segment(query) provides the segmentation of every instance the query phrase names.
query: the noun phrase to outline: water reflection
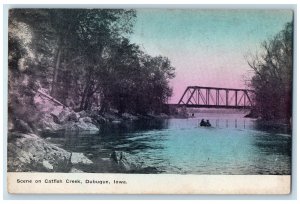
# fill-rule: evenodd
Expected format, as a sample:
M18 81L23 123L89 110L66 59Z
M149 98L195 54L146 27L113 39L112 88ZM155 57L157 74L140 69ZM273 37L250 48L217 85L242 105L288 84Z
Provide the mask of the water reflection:
M169 122L169 120L155 119L151 120L145 120L131 121L114 124L108 124L102 127L100 131L101 134L112 134L123 135L128 133L141 132L156 130L159 130L168 128Z
M231 127L238 128L244 128L242 129L254 128L254 124L248 119L238 118L240 119L234 118L236 119L224 119L214 118L216 119L211 119L210 122L211 122L213 127L220 128L224 127L229 128L233 128ZM199 124L200 124L200 120L198 119ZM257 129L256 126L255 128Z
M265 121L255 120L253 123L256 130L269 132L276 133L291 134L292 132L292 130L291 125L287 124L279 123L280 122Z
M91 155L96 155L101 153L103 157L108 157L112 151L116 150L120 151L124 151L129 153L133 153L147 149L151 149L153 150L162 148L162 146L158 144L154 141L158 139L162 142L164 135L158 135L155 137L147 136L147 132L156 131L166 129L168 128L169 122L168 120L141 120L139 121L129 122L116 124L112 124L101 126L99 133L95 133L72 131L61 131L52 133L46 132L43 136L47 138L51 138L51 142L58 144L65 149L74 152L82 152L87 153Z
M146 120L102 126L100 132L95 134L79 132L65 132L45 134L45 137L50 137L52 142L60 145L67 150L75 152L83 152L90 158L96 160L99 158L107 158L113 150L123 151L137 156L143 160L148 166L157 168L161 172L166 173L189 174L290 174L291 152L291 138L287 131L284 133L259 127L255 120L233 117L226 118L218 116L206 116L211 122L213 127L199 127L200 118L157 120ZM102 172L98 169L93 169L92 172Z

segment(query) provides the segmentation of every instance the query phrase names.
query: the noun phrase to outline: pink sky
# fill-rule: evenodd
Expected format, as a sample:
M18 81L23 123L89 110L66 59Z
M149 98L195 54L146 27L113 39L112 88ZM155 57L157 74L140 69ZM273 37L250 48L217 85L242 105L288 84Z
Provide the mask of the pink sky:
M188 61L180 60L182 58L176 58L179 60L173 60L171 64L175 67L179 67L182 69L176 69L176 76L170 83L173 88L173 95L169 102L172 103L177 103L184 92L187 86L209 86L213 87L236 88L246 88L244 79L250 79L252 74L249 68L245 59L237 59L241 56L232 56L228 53L224 53L223 55L219 54L207 56L198 57L194 55L182 57Z
M251 75L250 68L247 63L245 56L259 52L261 42L270 38L283 29L284 25L292 20L293 14L291 10L224 10L178 9L174 10L160 9L141 9L137 11L137 18L134 28L134 32L131 37L131 41L139 45L148 53L153 56L161 55L169 58L172 64L176 69L176 77L172 80L170 84L173 88L174 93L168 103L178 103L179 100L187 86L206 86L230 88L247 88L243 79L250 79Z

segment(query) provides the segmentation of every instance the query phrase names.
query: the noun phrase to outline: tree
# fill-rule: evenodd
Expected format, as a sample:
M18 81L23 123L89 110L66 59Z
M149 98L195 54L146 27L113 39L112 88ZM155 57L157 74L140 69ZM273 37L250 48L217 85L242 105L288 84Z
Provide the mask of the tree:
M247 62L254 72L254 75L251 80L251 86L255 91L255 109L263 119L276 119L280 118L289 119L292 115L292 81L293 59L293 23L287 23L282 31L281 31L271 39L262 43L262 52L253 57Z
M169 86L169 80L175 76L174 71L174 67L172 67L169 60L165 57L152 57L141 51L139 47L126 41L124 41L117 51L116 58L113 58L115 67L114 74L115 80L111 81L115 83L112 86L113 93L112 94L114 106L118 109L120 113L126 111L134 113L145 114L149 112L161 112L162 106L167 102L167 98L171 96L172 92L171 88Z
M44 15L46 14L41 11L33 10L29 14L27 10L17 9L12 9L9 13L8 44L9 53L8 62L8 93L9 91L8 101L9 121L13 124L20 119L29 122L29 125L35 124L31 122L36 120L39 116L33 104L33 100L36 90L41 86L40 82L48 83L46 79L48 73L46 67L48 67L47 63L52 60L47 60L46 64L43 59L50 57L52 52L51 45L52 41L48 39L48 43L42 43L43 39L48 37L47 33L50 32L44 30L42 22L45 20ZM37 16L39 16L35 22L34 19Z
M58 85L57 78L61 62L61 55L65 54L64 58L65 60L64 64L67 65L79 56L83 57L93 66L101 61L101 57L104 47L109 45L115 41L119 41L122 36L131 33L132 21L135 16L135 12L133 10L93 9L81 9L77 10L64 9L60 10L51 10L51 21L58 38L55 68L53 75L53 86L51 91L54 96L57 92L56 87ZM90 93L84 93L85 96L91 96L94 91L92 89ZM90 84L86 84L85 90L88 92ZM124 18L126 21L124 24ZM74 56L70 56L71 53ZM87 67L91 67L89 64ZM60 89L64 91L64 88Z
M64 104L73 108L78 111L83 110L89 110L94 106L100 106L102 112L114 108L118 110L120 114L126 112L145 114L149 112L160 112L163 105L172 92L168 84L170 79L174 78L174 69L167 58L162 56L152 57L141 50L139 46L130 43L128 37L132 32L133 23L136 15L134 10L110 9L13 9L10 13L10 30L15 32L9 32L10 68L14 74L21 76L20 81L24 78L33 85L24 85L28 90L35 91L39 88L42 88L51 95ZM20 83L14 83L15 76L12 76L10 82L15 85L16 90L20 89ZM33 98L34 92L29 95Z

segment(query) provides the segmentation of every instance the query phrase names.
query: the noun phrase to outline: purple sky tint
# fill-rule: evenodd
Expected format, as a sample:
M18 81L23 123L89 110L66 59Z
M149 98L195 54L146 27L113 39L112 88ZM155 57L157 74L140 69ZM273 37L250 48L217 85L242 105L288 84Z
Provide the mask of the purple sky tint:
M144 9L137 12L137 19L131 41L139 45L148 53L154 56L161 55L168 57L173 65L176 69L176 76L171 82L174 93L169 103L177 103L187 86L191 85L221 87L234 88L246 88L244 79L252 76L245 57L250 53L254 53L260 50L260 43L268 39L280 31L286 23L292 21L292 11L288 10L177 10L156 10Z

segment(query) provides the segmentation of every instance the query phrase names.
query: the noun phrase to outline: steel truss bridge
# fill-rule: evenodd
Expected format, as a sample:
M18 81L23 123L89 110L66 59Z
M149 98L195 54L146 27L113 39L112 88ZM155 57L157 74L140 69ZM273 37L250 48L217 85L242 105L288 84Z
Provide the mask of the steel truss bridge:
M244 109L248 109L254 105L253 103L254 91L245 89L218 88L214 87L189 86L188 86L179 101L178 105L181 106L196 108L225 108Z

